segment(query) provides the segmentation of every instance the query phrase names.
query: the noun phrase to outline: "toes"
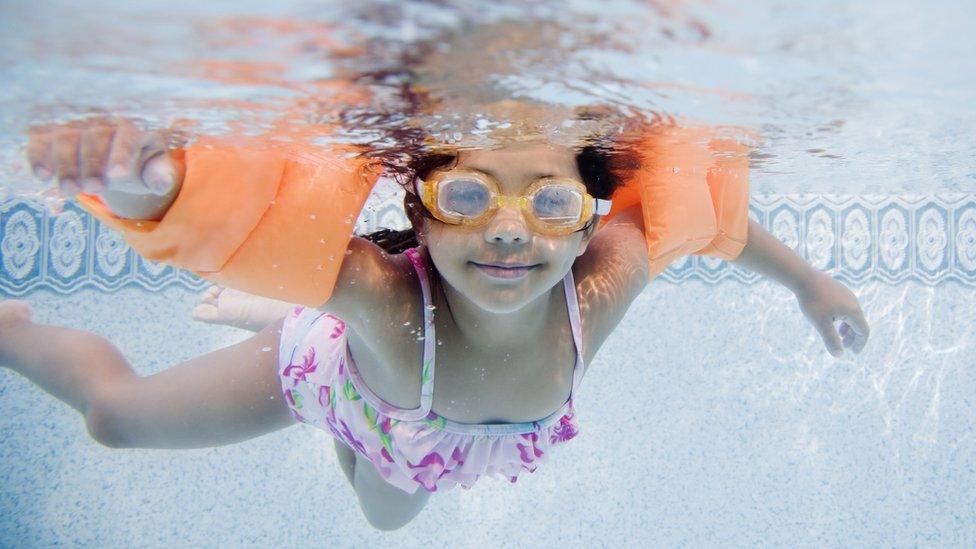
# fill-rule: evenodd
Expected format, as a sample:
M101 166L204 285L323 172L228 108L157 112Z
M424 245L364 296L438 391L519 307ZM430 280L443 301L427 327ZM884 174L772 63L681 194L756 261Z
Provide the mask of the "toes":
M33 310L28 302L21 300L0 300L0 324L8 324L25 321L30 321L32 318Z
M208 304L200 304L195 307L192 312L192 319L205 322L215 322L218 318L218 310L215 306Z

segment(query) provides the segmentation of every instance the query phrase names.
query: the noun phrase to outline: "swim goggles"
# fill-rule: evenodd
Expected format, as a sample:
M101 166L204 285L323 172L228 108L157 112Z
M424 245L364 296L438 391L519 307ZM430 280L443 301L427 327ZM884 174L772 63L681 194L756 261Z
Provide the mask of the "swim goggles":
M449 224L477 227L483 225L493 218L499 208L508 205L517 207L522 211L527 222L535 231L543 234L557 236L567 235L584 227L592 218L594 214L604 215L610 211L611 201L594 198L588 193L584 184L575 179L562 177L544 177L532 183L523 196L517 197L500 194L498 182L493 178L479 171L460 169L453 169L435 173L425 181L417 181L417 192L424 205L436 219Z

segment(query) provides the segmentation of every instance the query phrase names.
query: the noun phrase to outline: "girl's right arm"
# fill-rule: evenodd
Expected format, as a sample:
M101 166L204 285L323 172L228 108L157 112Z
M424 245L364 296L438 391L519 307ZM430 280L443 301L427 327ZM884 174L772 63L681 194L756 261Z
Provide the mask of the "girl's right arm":
M323 308L352 322L390 297L390 282L410 275L409 262L386 254L375 244L352 235L353 225L379 176L378 167L351 146L336 145L327 147L293 143L283 145L272 136L243 140L202 137L188 148L167 152L165 132L141 132L127 121L92 121L32 130L27 150L31 166L39 177L57 181L65 195L76 196L79 204L104 224L121 232L127 243L144 258L182 268L218 285L287 302Z

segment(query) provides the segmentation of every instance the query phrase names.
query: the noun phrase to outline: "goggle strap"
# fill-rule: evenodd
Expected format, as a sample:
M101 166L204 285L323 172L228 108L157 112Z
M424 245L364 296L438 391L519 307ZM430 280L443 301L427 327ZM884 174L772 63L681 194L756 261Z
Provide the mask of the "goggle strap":
M612 202L611 200L598 199L594 199L596 204L595 214L600 215L605 215L609 213L611 208Z

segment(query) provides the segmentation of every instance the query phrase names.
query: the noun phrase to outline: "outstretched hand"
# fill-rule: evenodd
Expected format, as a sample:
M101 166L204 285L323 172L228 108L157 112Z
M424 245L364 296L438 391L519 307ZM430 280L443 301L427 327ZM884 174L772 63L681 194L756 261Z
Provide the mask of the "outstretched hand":
M856 296L845 286L824 273L817 272L805 286L796 295L801 311L819 332L829 352L836 357L842 356L845 348L849 348L855 353L860 353L867 341L870 331L869 326ZM840 321L839 327L835 327L835 321Z

